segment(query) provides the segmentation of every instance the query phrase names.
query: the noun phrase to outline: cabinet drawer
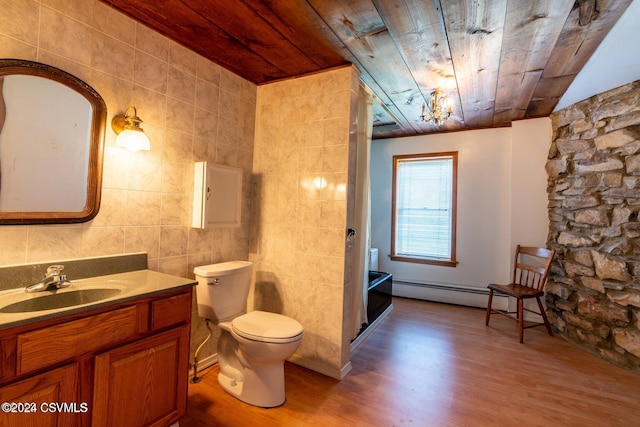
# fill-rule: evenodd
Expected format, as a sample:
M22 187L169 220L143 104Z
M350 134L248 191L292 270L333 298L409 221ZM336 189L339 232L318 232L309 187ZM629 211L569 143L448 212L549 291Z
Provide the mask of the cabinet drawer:
M181 323L189 321L191 313L191 303L192 299L191 292L186 293L158 300L151 303L151 330L156 330Z
M190 292L151 302L151 330L154 331L184 322L188 322L191 317L191 292Z
M23 373L45 367L81 354L97 350L111 344L115 344L135 336L137 331L137 322L136 307L132 306L37 330L19 335L17 339L17 374Z

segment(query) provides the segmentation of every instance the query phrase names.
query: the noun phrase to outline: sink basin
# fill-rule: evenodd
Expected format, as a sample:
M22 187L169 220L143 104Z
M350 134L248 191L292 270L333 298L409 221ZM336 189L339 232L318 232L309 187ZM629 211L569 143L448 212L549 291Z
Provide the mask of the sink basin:
M90 289L81 289L38 296L12 303L0 308L0 313L12 313L35 312L77 306L96 302L110 298L121 293L121 289L115 288L94 288Z

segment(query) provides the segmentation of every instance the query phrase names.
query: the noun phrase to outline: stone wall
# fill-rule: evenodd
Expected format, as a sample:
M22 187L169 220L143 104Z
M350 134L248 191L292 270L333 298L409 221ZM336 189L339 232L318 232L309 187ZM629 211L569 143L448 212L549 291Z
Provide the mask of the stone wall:
M558 252L546 287L549 318L559 333L583 348L611 362L640 374L640 80L613 90L600 94L552 114L553 139L547 164L550 226L548 246Z

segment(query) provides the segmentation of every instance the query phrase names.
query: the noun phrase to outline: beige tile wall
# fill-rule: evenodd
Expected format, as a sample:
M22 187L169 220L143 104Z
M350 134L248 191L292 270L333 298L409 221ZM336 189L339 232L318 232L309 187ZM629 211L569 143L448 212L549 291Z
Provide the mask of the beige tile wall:
M250 259L255 262L256 282L253 307L292 316L303 324L306 336L292 361L338 378L349 360L348 339L343 330L344 312L350 310L350 292L344 291L348 286L345 264L345 232L348 222L348 201L353 199L353 184L355 177L349 175L350 160L356 159L352 137L357 98L358 74L353 67L339 69L258 87L254 166L253 213Z
M114 146L115 135L108 124L106 134L102 200L100 212L92 221L83 224L35 226L0 226L0 266L24 263L135 252L148 252L150 269L192 278L193 266L226 260L248 258L256 86L124 16L103 3L92 0L3 0L0 9L0 57L34 60L59 67L86 81L101 94L107 104L109 124L114 114L122 114L128 105L134 105L151 140L152 149L148 152L130 153ZM190 228L193 162L202 160L240 167L245 170L242 227L202 231ZM205 333L203 324L195 314L193 344L197 345ZM215 340L202 354L215 354Z

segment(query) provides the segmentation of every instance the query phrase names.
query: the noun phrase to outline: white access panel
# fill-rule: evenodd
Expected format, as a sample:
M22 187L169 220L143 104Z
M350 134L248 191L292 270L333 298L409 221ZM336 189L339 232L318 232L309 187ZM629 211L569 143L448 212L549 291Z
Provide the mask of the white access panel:
M192 227L202 229L220 227L239 227L241 222L242 184L242 169L205 162L196 162L194 169L194 189L193 208Z

